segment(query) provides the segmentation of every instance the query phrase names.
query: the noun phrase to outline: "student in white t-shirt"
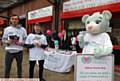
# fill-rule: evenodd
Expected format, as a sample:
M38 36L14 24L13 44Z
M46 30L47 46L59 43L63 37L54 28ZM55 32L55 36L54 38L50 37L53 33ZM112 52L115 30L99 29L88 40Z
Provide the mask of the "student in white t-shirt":
M5 78L9 78L10 76L10 72L12 63L14 59L16 59L17 65L17 76L18 78L22 78L22 67L23 51L23 45L25 41L26 37L27 39L27 34L25 28L20 25L19 22L19 16L15 15L12 15L10 18L10 26L6 27L4 31L3 38L2 36L2 41L5 47L6 52L5 59Z
M34 68L37 61L39 64L39 77L40 81L44 81L43 76L43 70L45 55L44 54L44 50L47 49L47 42L46 38L44 34L42 34L41 29L41 27L39 23L35 23L34 26L34 32L28 35L27 39L26 40L25 45L28 49L29 47L29 66L30 64L29 71L29 78L33 78L34 72Z

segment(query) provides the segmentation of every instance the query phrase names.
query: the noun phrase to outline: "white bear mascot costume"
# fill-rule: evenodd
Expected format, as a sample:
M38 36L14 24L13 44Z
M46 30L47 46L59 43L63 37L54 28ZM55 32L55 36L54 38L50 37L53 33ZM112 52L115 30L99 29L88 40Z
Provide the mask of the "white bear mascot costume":
M97 12L90 16L88 15L84 15L82 18L82 22L85 23L86 31L83 31L79 32L78 38L79 44L79 45L82 49L83 47L82 54L93 54L96 56L94 57L99 57L113 53L112 52L112 48L113 48L109 35L105 32L109 32L107 31L110 30L109 24L110 18L111 20L112 14L109 12L111 11L105 10L102 13L98 12Z

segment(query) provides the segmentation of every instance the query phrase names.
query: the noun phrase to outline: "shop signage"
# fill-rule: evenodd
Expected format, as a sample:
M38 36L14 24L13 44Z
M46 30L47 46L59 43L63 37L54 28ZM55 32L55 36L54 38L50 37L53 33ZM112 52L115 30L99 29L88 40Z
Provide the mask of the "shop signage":
M18 17L21 19L22 19L26 18L26 14L24 14Z
M114 67L113 69L114 63L114 59L112 55L107 56L100 58L96 58L92 55L77 55L76 67L74 68L76 68L75 71L75 81L113 81Z
M65 2L63 4L63 12L65 12L70 11L83 9L88 8L99 6L103 5L107 5L108 4L120 2L120 0L73 0Z
M28 20L40 18L49 17L47 16L52 16L52 6L48 6L50 7L47 7L39 9L32 11L28 12Z
M5 22L3 19L0 19L0 25L3 25Z

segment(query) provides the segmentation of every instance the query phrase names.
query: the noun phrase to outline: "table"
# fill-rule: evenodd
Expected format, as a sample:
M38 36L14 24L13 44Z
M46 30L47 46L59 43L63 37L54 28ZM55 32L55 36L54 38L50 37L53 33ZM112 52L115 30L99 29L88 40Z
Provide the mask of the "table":
M57 50L59 51L52 50L50 51L45 51L45 57L46 55L45 61L44 68L49 70L52 71L65 73L63 72L68 72L72 69L71 68L74 64L75 53L77 52L73 51L63 51Z

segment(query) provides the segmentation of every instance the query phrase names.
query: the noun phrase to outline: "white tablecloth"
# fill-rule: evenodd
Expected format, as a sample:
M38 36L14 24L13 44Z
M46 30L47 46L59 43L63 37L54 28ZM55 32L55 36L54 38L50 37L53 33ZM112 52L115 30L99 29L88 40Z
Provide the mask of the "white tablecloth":
M74 60L75 54L74 56L75 52L69 51L65 52L67 51L62 51L58 50L60 51L50 50L52 51L47 52L49 51L45 51L45 55L46 55L44 67L46 69L57 72L68 72L72 69L71 68L74 64Z

